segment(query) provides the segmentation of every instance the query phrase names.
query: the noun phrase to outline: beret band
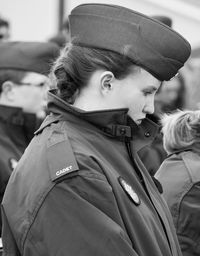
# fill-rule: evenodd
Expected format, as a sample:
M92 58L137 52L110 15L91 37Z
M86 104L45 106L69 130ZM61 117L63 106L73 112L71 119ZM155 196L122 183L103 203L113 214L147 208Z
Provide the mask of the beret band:
M123 7L117 6L98 4L84 4L73 9L69 17L71 36L73 40L73 44L83 46L108 50L123 54L130 58L134 63L142 67L160 80L170 80L184 64L191 52L191 48L188 42L179 34L170 28L151 18Z

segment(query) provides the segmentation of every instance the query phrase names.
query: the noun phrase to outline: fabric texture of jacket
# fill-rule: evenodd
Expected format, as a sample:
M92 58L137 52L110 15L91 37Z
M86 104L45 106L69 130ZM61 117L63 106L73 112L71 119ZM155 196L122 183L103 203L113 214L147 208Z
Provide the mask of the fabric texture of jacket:
M180 250L171 215L165 202L160 195L153 181L137 155L137 151L154 137L154 125L146 120L140 128L128 118L126 109L84 112L72 107L53 94L49 92L49 108L52 113L45 120L19 162L18 166L12 174L5 192L2 206L3 224L3 231L2 235L4 250L4 255L22 255L27 256L38 255L59 256L63 255L90 256L150 256L181 256Z
M147 115L149 119L153 121L155 123L160 127L159 131L154 139L150 144L143 148L138 152L139 156L149 173L153 176L157 171L164 160L167 156L167 154L163 147L163 137L160 130L161 130L160 120L159 115L154 113L155 114ZM154 161L151 160L153 159Z
M164 160L167 156L167 155L162 145L163 145L163 141L161 133L159 131L159 133L156 137L151 144L141 149L138 153L141 160L150 174L150 175L154 176L157 171ZM152 160L153 158L153 162Z
M34 135L34 131L38 128L39 124L34 114L27 114L23 113L21 108L12 107L0 105L0 203L2 200L3 196L7 183L12 171L16 166L25 149ZM1 218L0 220L0 232L1 230Z
M181 248L182 252L184 256L195 256L200 255L200 156L196 153L190 150L179 152L175 153L165 160L156 174L156 178L160 181L163 186L163 195L166 200L169 207L171 211Z

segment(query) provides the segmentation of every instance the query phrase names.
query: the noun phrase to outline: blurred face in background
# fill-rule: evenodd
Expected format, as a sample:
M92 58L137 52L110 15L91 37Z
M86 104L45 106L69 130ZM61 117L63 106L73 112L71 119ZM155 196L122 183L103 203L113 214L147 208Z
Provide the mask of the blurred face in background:
M28 72L19 84L15 84L14 82L10 92L11 105L22 108L24 112L37 114L37 116L42 118L45 117L45 111L47 100L47 90L48 92L50 81L49 83L49 78L41 74L32 72Z
M155 112L159 113L157 114L164 112L172 112L177 109L181 109L184 107L185 97L185 87L184 82L182 77L177 76L172 79L172 80L163 82L161 87L159 91L156 95L155 106Z
M160 91L160 101L161 99L164 104L169 104L169 105L174 103L178 97L179 96L180 88L181 87L180 83L178 79L174 78L173 80L165 82L163 82L162 87Z

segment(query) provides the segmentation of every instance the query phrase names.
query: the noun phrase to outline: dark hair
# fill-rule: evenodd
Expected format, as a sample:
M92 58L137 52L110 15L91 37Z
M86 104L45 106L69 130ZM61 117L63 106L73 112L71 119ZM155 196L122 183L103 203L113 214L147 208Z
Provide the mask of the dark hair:
M75 99L75 94L79 89L85 87L90 77L93 72L99 69L103 69L111 71L117 79L121 79L127 76L133 70L134 64L125 54L119 54L111 51L99 49L89 48L78 46L72 44L68 44L62 52L60 56L57 60L54 66L53 71L55 77L55 81L58 92L57 91L58 96L69 103L73 103ZM138 71L139 66L135 66Z
M27 72L22 70L6 69L0 69L0 94L2 91L2 84L7 81L11 81L17 84L20 83L27 73Z

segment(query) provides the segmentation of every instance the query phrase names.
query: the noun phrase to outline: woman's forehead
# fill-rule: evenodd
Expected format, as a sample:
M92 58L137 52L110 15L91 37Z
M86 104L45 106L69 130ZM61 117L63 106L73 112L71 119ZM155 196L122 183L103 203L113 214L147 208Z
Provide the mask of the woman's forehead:
M39 81L37 82L44 81L48 81L49 79L48 77L42 74L41 74L34 72L27 72L24 78L23 77L23 82L29 82L34 83L36 80L36 82Z
M161 81L156 78L151 74L147 71L142 68L139 68L139 71L137 73L133 71L132 75L133 77L136 76L139 78L137 79L141 81L141 85L144 87L153 87L157 90L158 90L161 84Z

